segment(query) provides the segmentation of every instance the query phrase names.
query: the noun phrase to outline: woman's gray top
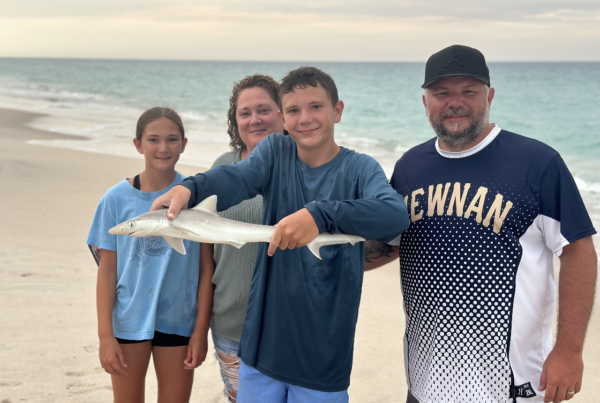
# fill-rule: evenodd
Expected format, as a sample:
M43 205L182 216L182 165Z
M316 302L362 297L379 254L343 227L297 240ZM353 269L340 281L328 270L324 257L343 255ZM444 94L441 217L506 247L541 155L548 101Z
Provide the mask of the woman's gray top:
M214 246L215 271L212 282L215 286L214 297L211 319L211 331L218 337L239 343L240 342L247 305L253 271L260 243L249 243L238 249L230 245L218 244ZM262 224L263 204L262 196L247 200L218 214L222 217L244 222L258 224ZM213 167L240 162L241 150L236 151L225 153L214 162Z

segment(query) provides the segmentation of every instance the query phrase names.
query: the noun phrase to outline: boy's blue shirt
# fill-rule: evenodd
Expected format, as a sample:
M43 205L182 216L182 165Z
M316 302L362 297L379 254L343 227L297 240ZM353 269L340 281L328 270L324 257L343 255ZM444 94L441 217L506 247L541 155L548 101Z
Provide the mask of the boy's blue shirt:
M175 180L168 188L158 192L142 192L136 189L125 179L107 191L99 203L87 241L91 245L117 252L117 286L113 312L113 328L115 337L130 340L145 340L152 339L155 331L189 337L193 333L197 312L197 295L199 276L199 243L184 240L187 255L182 255L176 252L160 237L138 238L108 234L110 228L127 220L148 212L154 200L165 193L185 177L177 172Z
M348 388L352 363L354 335L358 313L364 268L364 243L321 247L322 260L317 259L306 247L289 250L277 250L272 258L267 255L268 243L261 243L254 272L240 347L240 356L245 363L280 381L326 392L342 391ZM249 157L235 165L221 166L185 180L181 184L192 191L189 207L195 206L208 196L217 195L217 209L221 211L262 193L264 203L263 224L274 225L287 216L307 207L321 232L342 233L387 241L393 239L408 227L408 216L402 196L392 189L378 163L371 157L343 148L333 160L316 168L311 168L299 159L293 138L279 134L272 134L258 144Z

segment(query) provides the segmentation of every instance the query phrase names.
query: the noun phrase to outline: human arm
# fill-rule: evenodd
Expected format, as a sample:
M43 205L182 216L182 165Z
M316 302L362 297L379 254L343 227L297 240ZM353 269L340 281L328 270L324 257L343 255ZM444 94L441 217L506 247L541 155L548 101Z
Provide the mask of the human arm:
M202 364L206 358L208 347L208 342L207 338L210 325L210 320L212 309L214 290L212 279L215 267L214 260L214 245L203 243L200 246L201 250L200 255L200 275L197 300L198 309L195 327L188 346L187 356L184 362L184 368L188 370L192 370Z
M573 391L580 392L583 370L583 363L582 354L585 336L593 305L597 273L597 258L591 235L565 246L560 257L558 326L556 344L544 363L541 377L539 391L545 391L544 402L560 402L564 400L569 400L575 395L565 393Z
M217 210L222 211L238 204L245 200L250 199L261 193L271 168L273 151L267 138L258 145L250 156L236 164L218 166L208 171L186 179L166 193L154 201L150 211L168 208L168 219L174 219L182 208L194 207L207 197L217 194Z
M386 242L396 237L408 227L408 215L403 198L390 186L383 171L377 162L370 157L361 154L361 161L347 173L349 177L358 177L359 198L352 200L341 201L331 200L318 201L309 203L305 206L310 212L319 228L319 232L342 233L361 236L366 239L376 239L381 242Z
M124 370L127 366L119 344L114 336L112 322L112 315L116 293L117 275L117 255L115 251L102 249L100 263L98 268L97 285L97 305L98 333L100 345L99 352L99 356L103 369L108 373L112 375L124 376L128 373Z
M367 271L375 269L387 264L399 258L399 246L379 242L375 240L370 240L365 242L365 259L364 270Z

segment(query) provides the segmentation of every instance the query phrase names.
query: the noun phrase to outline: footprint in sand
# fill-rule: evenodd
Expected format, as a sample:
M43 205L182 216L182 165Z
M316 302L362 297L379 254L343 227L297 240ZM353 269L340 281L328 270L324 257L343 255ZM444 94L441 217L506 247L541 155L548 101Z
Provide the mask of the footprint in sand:
M93 345L91 346L84 346L83 349L88 353L98 352L99 350L99 346Z
M66 372L65 375L71 377L82 377L86 375L82 372Z
M0 382L0 387L11 387L18 386L22 384L22 382L14 381L12 382ZM2 403L1 401L0 403Z

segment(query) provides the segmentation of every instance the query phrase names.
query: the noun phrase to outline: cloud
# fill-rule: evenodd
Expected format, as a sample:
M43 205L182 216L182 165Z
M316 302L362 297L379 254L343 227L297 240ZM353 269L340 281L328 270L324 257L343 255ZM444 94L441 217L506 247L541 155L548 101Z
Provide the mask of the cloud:
M268 1L206 0L201 3L189 0L174 0L168 3L163 0L107 0L101 3L66 0L36 2L30 1L7 3L0 18L0 56L89 57L242 60L332 60L423 61L434 51L450 44L461 43L482 48L490 60L591 60L600 59L600 4L596 1L524 1L508 0L498 3L464 0L458 8L457 3L441 2L365 0L284 2Z

